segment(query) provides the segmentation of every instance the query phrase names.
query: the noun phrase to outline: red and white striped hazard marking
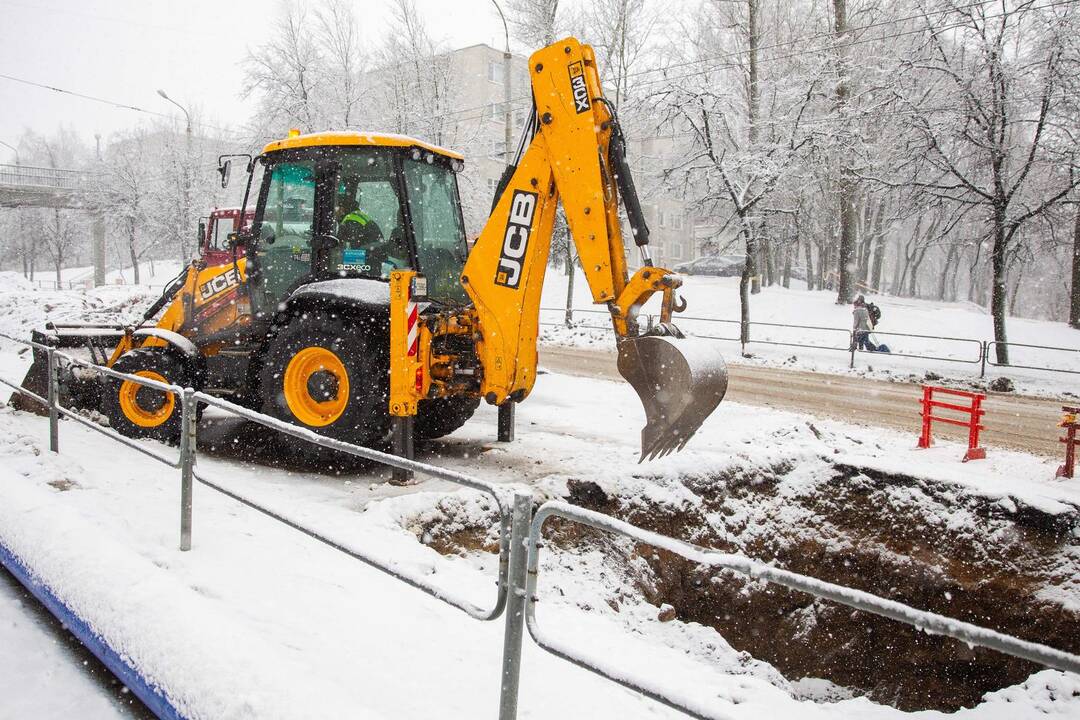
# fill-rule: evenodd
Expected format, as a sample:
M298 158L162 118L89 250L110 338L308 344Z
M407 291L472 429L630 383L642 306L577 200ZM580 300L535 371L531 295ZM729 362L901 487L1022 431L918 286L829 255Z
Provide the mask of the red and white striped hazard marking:
M406 307L407 317L407 337L406 341L407 349L407 355L411 357L416 355L418 351L418 309L417 304L410 299L407 303Z

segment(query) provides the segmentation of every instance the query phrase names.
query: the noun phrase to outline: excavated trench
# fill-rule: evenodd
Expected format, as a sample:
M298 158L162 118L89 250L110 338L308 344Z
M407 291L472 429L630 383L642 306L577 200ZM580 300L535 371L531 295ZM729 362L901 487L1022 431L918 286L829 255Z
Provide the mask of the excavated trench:
M670 503L621 496L590 481L570 479L566 482L566 500L660 533L719 550L743 553L788 569L1080 654L1080 607L1061 598L1080 596L1080 509L1045 511L1011 499L989 498L949 486L822 461L816 481L790 481L791 465L733 469L719 475L680 479L693 501ZM710 572L661 550L615 543L588 528L552 520L545 528L548 542L569 552L601 548L628 569L645 558L651 573L633 582L646 601L658 607L669 604L678 619L713 627L736 649L773 664L787 679L823 678L876 701L909 711L928 709L951 711L976 705L985 693L1022 682L1040 666L952 640L928 635L906 625L725 572ZM443 554L494 550L488 529L456 526L450 531L428 526L420 536Z

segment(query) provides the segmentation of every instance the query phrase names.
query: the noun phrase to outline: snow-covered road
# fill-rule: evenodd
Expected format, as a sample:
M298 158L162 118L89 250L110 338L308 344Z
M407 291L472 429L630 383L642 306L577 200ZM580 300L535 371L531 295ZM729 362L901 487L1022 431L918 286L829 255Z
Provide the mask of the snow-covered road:
M915 442L919 428L919 385L754 365L729 364L728 399L743 404L791 410L861 425L891 428L910 433ZM993 392L984 404L986 431L981 435L985 445L1021 450L1059 459L1063 453L1057 425L1061 418L1061 403L1050 399L1027 397ZM595 348L542 345L540 349L541 365L553 371L574 375L618 379L614 350ZM936 424L933 435L963 441L967 430L943 424Z

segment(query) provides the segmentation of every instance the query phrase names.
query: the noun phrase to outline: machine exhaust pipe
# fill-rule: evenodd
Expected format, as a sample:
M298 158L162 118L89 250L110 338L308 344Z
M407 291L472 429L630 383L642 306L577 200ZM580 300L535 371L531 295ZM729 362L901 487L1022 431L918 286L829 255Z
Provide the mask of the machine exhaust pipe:
M727 390L728 373L723 359L713 343L707 340L669 335L647 335L624 339L619 343L618 368L621 375L636 391L644 406L647 422L641 433L641 461L654 459L682 449L722 400Z

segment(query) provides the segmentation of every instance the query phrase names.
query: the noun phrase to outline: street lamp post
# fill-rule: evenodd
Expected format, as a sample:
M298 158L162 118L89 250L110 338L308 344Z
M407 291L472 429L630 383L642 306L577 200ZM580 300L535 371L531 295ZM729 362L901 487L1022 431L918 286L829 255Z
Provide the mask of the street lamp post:
M503 23L505 44L503 56L504 62L504 76L503 80L504 90L504 154L507 166L511 164L512 128L511 93L511 65L512 55L510 51L508 29L505 17L501 8L496 0L491 1L496 8Z
M14 152L15 156L15 165L18 166L20 165L20 157L17 148L3 141L0 141L0 145L8 148Z
M175 100L169 97L163 89L158 89L157 94L180 109L184 114L186 121L185 137L186 151L186 159L183 170L183 203L181 223L181 230L179 234L179 247L181 264L186 265L188 261L187 244L185 240L187 236L190 214L190 194L191 182L189 165L192 157L192 128L191 117L187 109Z
M511 166L512 158L511 148L512 140L511 83L511 57L508 28L504 14L497 0L491 0L498 12L504 28L504 38L505 42L503 55L504 123L504 155L507 168ZM512 400L508 399L498 408L497 437L500 442L511 442L514 438L514 430L515 406ZM516 697L517 677L508 680L504 678L503 690L505 694ZM517 652L520 653L520 636L517 640ZM508 180L509 170L504 178Z

